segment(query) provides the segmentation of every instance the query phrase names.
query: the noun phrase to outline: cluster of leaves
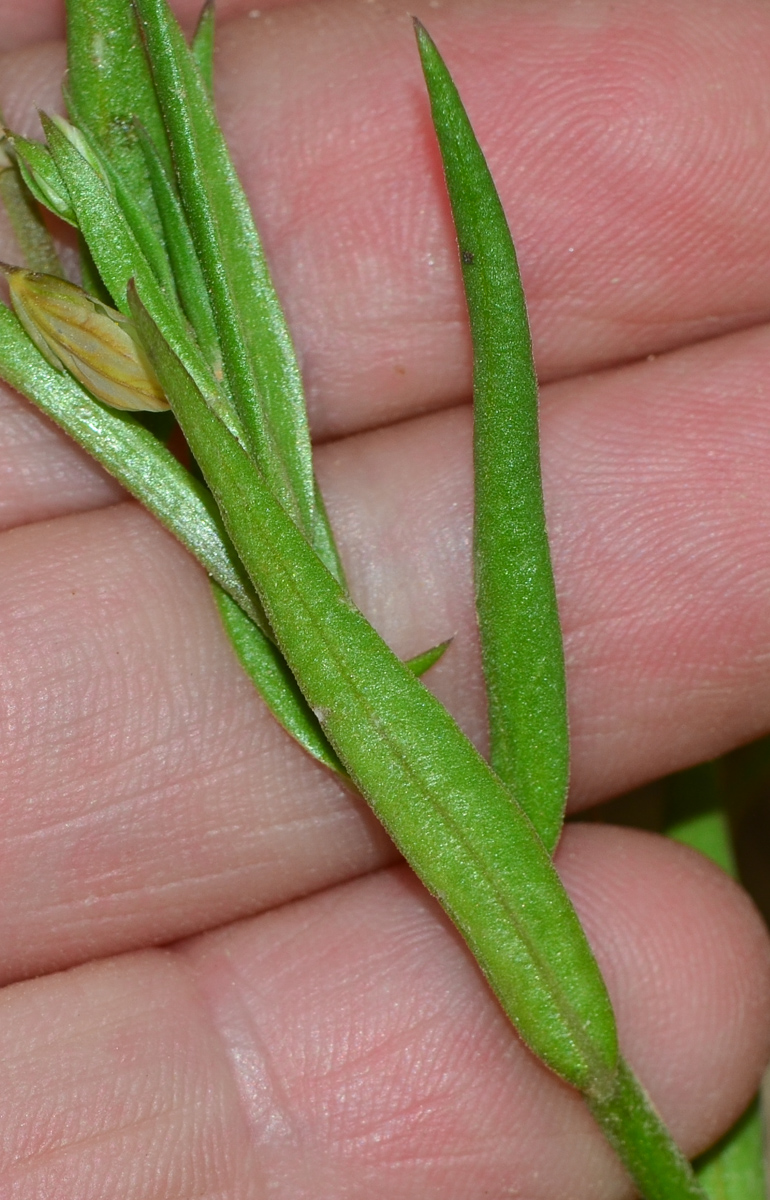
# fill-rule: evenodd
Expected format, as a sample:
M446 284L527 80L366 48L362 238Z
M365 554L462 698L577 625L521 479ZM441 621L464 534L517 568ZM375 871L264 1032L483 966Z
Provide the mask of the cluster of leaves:
M540 486L536 383L516 257L498 197L453 83L424 28L417 34L460 245L474 344L477 593L491 732L491 767L416 677L444 651L440 646L408 665L397 659L352 604L315 478L300 372L252 219L210 100L214 12L207 6L190 47L163 0L68 0L68 109L71 121L43 117L46 145L9 134L2 186L32 272L7 269L16 313L0 306L0 372L99 460L188 547L209 574L222 620L240 660L276 717L308 751L359 789L416 872L454 920L519 1033L546 1064L581 1091L646 1196L666 1200L704 1194L619 1052L614 1018L603 980L551 860L562 823L567 781L568 749L563 659ZM58 262L34 201L77 228L85 294L60 280ZM171 422L177 422L192 455L189 471L165 445ZM171 412L137 416L124 409L130 389L145 396L138 409L171 407ZM148 361L144 385L127 382L143 360Z

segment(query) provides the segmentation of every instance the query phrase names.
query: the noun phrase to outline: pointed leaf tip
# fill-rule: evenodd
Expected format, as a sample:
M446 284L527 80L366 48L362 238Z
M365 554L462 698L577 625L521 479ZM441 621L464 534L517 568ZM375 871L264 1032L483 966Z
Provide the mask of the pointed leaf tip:
M433 46L433 40L425 26L419 17L412 15L412 21L415 34L419 45L421 44L429 46Z

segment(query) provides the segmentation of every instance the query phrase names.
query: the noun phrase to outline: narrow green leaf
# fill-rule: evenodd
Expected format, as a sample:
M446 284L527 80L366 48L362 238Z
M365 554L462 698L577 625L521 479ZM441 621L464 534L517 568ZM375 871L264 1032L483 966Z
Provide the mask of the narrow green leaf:
M179 190L209 290L232 395L253 455L273 490L311 539L315 530L315 494L310 443L301 380L285 321L271 282L245 196L236 175L204 83L179 28L164 0L134 0L153 73L155 86L172 149Z
M128 280L137 275L153 306L159 296L162 305L169 309L173 302L163 291L108 183L93 168L57 126L43 115L41 118L53 159L69 195L77 223L86 241L98 270L118 309L128 315L126 296Z
M45 122L49 144L57 166L65 182L83 235L86 240L100 275L112 297L116 308L129 315L126 292L129 279L135 278L152 316L177 354L196 379L196 383L212 408L233 428L229 403L217 386L202 352L189 333L174 299L166 293L158 282L111 190L57 127Z
M172 178L165 170L161 158L143 126L137 124L137 133L145 155L150 179L163 228L166 244L180 299L186 315L192 326L199 344L217 379L222 375L222 356L210 301L187 221Z
M11 161L0 148L0 198L8 214L26 266L31 270L63 277L63 270L51 236L41 216L37 203L21 177L18 163Z
M167 168L172 166L164 128L134 12L127 0L67 0L67 34L68 68L66 96L71 119L91 136L114 166L151 223L158 229L159 223L147 174L144 156L137 140L134 121L137 117L149 132Z
M284 510L240 446L207 407L191 379L132 291L132 311L140 334L219 507L239 555L259 593L276 639L310 706L343 764L403 853L461 930L520 1034L553 1069L579 1087L601 1095L612 1089L618 1055L614 1019L604 984L573 909L544 848L527 817L441 705L387 647L354 606Z
M206 0L200 16L191 47L193 56L209 94L213 94L213 69L215 18L215 9L214 0Z
M451 77L426 30L416 21L416 31L458 239L474 349L474 451L476 479L474 536L477 604L489 709L491 762L531 818L546 846L553 850L561 829L568 781L569 754L563 650L544 515L539 456L537 389L525 303L514 249L505 216L487 166Z
M261 607L226 534L217 509L207 489L190 475L173 455L132 415L100 405L70 377L49 365L27 336L14 313L0 304L0 376L30 400L104 466L122 485L154 514L197 558L208 572L256 621L265 623Z
M312 756L339 775L347 778L347 774L338 757L325 736L317 718L308 705L281 653L224 590L212 583L213 592L222 622L241 665L274 716L287 732Z
M149 220L144 209L136 198L134 192L126 186L119 173L87 131L82 131L59 117L41 118L45 129L50 130L52 122L81 154L113 194L145 258L152 268L160 285L169 296L176 296L176 285L166 249L159 232L160 225Z

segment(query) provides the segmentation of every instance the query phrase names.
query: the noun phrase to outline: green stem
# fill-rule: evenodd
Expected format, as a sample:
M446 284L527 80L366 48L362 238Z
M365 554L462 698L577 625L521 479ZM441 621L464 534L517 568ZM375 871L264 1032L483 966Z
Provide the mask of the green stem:
M599 1100L587 1097L592 1113L628 1170L646 1200L705 1200L705 1193L696 1179L689 1164L670 1137L646 1093L622 1058L619 1062L615 1087L609 1095Z

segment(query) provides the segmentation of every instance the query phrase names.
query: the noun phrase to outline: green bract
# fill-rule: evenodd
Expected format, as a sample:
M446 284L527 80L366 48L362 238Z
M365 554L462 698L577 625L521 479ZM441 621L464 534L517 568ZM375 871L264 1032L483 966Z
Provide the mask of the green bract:
M490 711L492 764L487 764L418 677L446 648L440 645L408 665L398 660L351 601L316 482L299 368L244 194L234 171L211 101L212 9L207 5L191 48L162 0L68 0L69 123L43 118L47 147L11 136L16 184L24 177L35 199L76 224L91 310L137 335L188 444L195 465L188 472L163 445L168 429L107 408L110 389L81 386L89 376L66 358L33 303L20 310L31 339L10 311L0 309L0 368L5 377L86 447L194 553L212 578L218 609L237 655L277 718L307 750L358 787L411 865L454 921L524 1041L557 1073L581 1090L647 1197L663 1200L703 1195L618 1049L614 1016L601 974L550 858L561 826L567 779L568 749L563 657L541 496L535 379L525 308L513 245L489 172L448 73L422 26L417 33L461 249L475 353L476 565L479 614ZM52 247L31 231L36 215L28 197L16 217L39 270ZM72 300L72 284L46 285ZM114 377L106 350L101 376Z

